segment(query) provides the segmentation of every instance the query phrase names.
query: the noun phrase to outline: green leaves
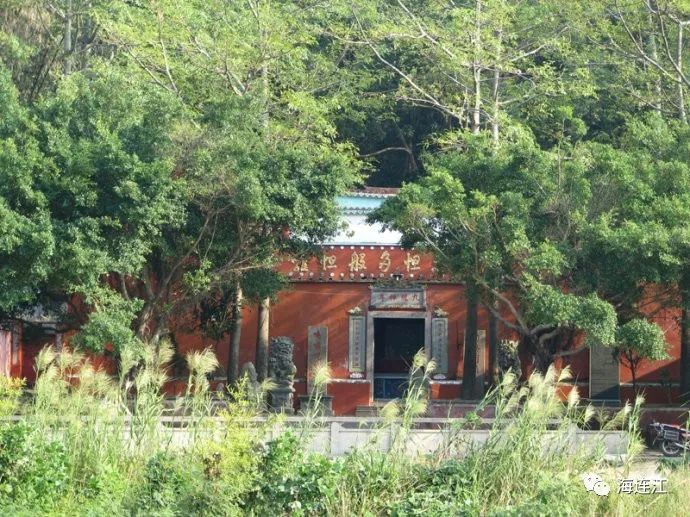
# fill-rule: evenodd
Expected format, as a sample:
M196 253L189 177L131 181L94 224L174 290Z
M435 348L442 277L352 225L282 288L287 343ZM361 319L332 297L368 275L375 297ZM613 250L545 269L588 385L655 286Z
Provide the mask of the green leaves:
M117 351L134 341L132 327L145 339L165 334L171 314L188 312L205 299L221 299L245 273L248 297L273 295L283 284L266 273L284 253L316 243L336 230L338 219L335 197L361 179L353 145L337 140L334 114L344 109L349 94L339 93L339 78L345 73L333 58L337 53L323 36L322 13L287 2L234 3L165 1L154 4L71 3L72 9L60 12L37 4L26 20L31 28L23 33L5 19L0 25L0 59L9 58L13 77L2 68L0 87L0 235L0 311L11 313L41 298L83 296L94 311L79 340L93 350L110 342ZM15 43L26 40L28 53L20 64ZM102 291L103 280L122 280L116 291ZM54 37L69 38L70 47L49 48ZM53 78L32 78L32 66ZM50 55L58 64L40 61Z
M39 285L49 275L49 262L55 248L55 241L52 231L52 224L45 196L36 185L36 174L44 168L45 162L30 128L26 111L19 104L16 91L6 71L0 65L0 111L6 114L0 124L0 313L10 311L21 304L32 301Z
M82 327L74 339L74 344L95 352L101 352L106 345L110 345L113 352L119 356L125 348L131 353L137 355L142 345L132 329L132 324L144 304L143 300L136 299L132 300L126 300L116 292L106 287L95 287L85 301L93 307L87 323Z
M526 299L529 303L526 315L529 320L534 326L543 325L576 329L583 331L589 345L609 346L614 345L617 317L612 305L593 294L585 296L579 296L563 292L558 286L540 284L535 282L531 284Z
M641 319L634 319L619 327L616 332L616 345L621 352L633 355L641 359L654 360L663 360L668 358L668 346L663 331L657 324Z
M124 343L126 320L148 329L206 300L225 301L239 280L248 299L268 297L282 286L269 272L279 257L311 247L336 230L338 215L334 197L361 181L361 170L374 171L371 184L397 185L402 178L416 178L374 216L404 234L404 243L432 250L441 269L478 286L486 303L505 293L500 309L514 314L503 323L515 325L523 335L554 335L566 327L584 330L594 342L612 344L615 325L611 303L623 322L641 316L639 305L646 283L670 284L685 276L690 248L690 129L682 120L684 82L678 80L669 60L682 49L666 48L660 24L673 36L680 29L667 14L684 15L678 5L650 20L643 3L622 12L602 2L518 2L491 0L453 5L431 2L287 2L161 1L154 3L74 2L71 52L54 43L64 36L66 15L38 4L12 6L26 30L6 15L0 27L0 57L10 71L0 73L0 309L8 313L39 298L78 293L112 309L114 321L95 320L92 336L116 335ZM109 274L128 279L116 294L102 295L100 282ZM631 41L621 17L645 38ZM638 54L654 50L661 68Z

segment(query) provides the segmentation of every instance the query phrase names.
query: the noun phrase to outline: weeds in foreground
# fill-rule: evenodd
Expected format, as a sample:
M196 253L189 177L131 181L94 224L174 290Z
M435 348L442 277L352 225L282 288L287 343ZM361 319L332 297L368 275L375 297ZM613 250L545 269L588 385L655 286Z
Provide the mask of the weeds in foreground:
M474 413L448 427L437 450L430 454L414 454L416 418L426 413L429 377L435 366L422 355L415 357L405 398L388 405L369 444L336 459L308 450L325 423L320 402L330 378L326 364L315 371L311 404L299 427L290 427L282 416L261 416L263 395L245 378L228 393L226 409L216 414L207 377L217 363L208 350L188 356L188 388L173 408L172 426L161 424L167 408L162 393L170 350L164 346L139 351L138 359L123 357L123 374L115 380L101 372L79 353L46 349L37 359L38 379L33 400L20 402L21 385L4 383L0 396L5 412L19 410L21 419L0 422L0 514L22 515L490 515L662 515L683 513L690 475L686 462L667 470L669 493L644 496L612 493L603 498L586 491L580 477L593 471L614 484L616 476L631 475L629 461L616 471L606 464L602 447L581 444L582 428L595 411L582 406L575 391L562 403L557 396L558 385L569 373L552 369L522 385L508 373ZM628 460L638 452L637 421L641 400L609 420L608 427L623 428L629 439ZM488 420L477 417L486 408L492 408L495 417ZM482 427L489 433L475 433Z

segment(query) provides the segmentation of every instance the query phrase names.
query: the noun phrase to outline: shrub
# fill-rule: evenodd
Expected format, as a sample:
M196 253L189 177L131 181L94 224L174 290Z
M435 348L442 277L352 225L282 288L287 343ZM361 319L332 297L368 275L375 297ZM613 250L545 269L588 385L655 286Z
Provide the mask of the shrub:
M17 423L0 427L0 504L15 501L30 501L34 503L42 503L50 501L68 486L68 477L69 467L66 448L62 444L38 434L25 423Z
M471 486L471 473L467 471L467 465L460 461L453 459L438 465L419 465L411 472L416 484L412 489L406 492L403 499L390 505L388 513L395 516L410 515L477 515L477 509L470 490Z
M294 433L287 431L265 446L259 466L259 476L255 490L249 495L245 509L260 515L279 515L283 514L300 515L314 515L323 514L326 508L326 501L333 497L340 473L339 463L319 454L306 454L299 439Z
M183 453L160 452L149 458L146 464L140 484L134 491L134 496L131 501L129 512L134 515L154 515L158 516L189 515L226 515L218 506L213 491L209 489L208 483L204 476L202 466L198 459Z
M132 512L136 514L175 515L174 509L178 505L179 494L184 490L185 478L190 474L183 471L175 457L166 453L159 453L150 458L146 464L140 486L135 492L134 504L132 506Z
M621 475L605 467L600 449L575 448L572 430L591 421L595 413L591 408L581 409L576 391L571 391L565 404L557 397L558 383L568 373L551 369L544 375L534 375L522 385L508 372L479 408L492 403L496 414L487 443L471 446L463 439L463 431L483 425L476 412L452 425L438 450L428 456L409 455L415 418L426 411L427 378L434 366L420 355L415 360L406 399L388 404L373 440L367 445L336 459L307 452L306 444L323 421L317 412L308 413L301 429L286 430L266 443L267 430L274 430L281 417L256 422L259 398L242 383L231 393L227 409L220 419L210 417L213 413L206 374L214 363L208 351L190 358L190 389L175 407L192 415L179 423L188 441L182 446L173 444L171 430L160 423L164 408L161 390L168 348L145 347L138 371L116 384L80 355L49 349L40 356L35 398L21 407L24 421L0 426L0 515L218 515L556 515L627 514L639 512L642 504L650 515L680 513L690 480L686 463L678 462L669 474L669 494L640 497L615 494L602 498L585 491L580 477L583 472L597 472L611 480ZM614 417L607 415L602 427L626 430L630 442L629 454L638 452L636 409L628 407ZM391 438L389 452L380 452L378 444Z
M13 378L0 375L0 418L2 418L13 414L17 408L19 399L22 393L22 389L24 385L23 379Z

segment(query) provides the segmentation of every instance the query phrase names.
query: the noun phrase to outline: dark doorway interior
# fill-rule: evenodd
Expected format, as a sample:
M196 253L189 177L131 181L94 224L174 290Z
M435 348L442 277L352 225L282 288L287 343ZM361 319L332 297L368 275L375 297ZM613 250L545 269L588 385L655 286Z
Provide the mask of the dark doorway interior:
M419 350L424 348L424 334L425 330L424 319L384 318L374 318L374 398L387 399L402 397L407 378L414 356Z

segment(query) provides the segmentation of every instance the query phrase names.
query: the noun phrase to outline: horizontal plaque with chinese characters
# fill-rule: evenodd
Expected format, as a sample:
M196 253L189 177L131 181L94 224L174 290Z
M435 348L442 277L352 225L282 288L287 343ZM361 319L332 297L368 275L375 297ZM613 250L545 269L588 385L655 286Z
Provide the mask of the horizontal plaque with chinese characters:
M385 288L375 288L372 292L370 304L372 308L379 309L424 309L426 306L425 293L423 289L407 289Z
M432 255L418 250L403 249L398 246L366 246L362 245L338 246L322 246L320 254L309 256L285 256L276 269L293 281L341 281L372 282L381 279L389 280L398 279L414 279L414 281L439 281L449 279L443 274L439 274L434 266Z

